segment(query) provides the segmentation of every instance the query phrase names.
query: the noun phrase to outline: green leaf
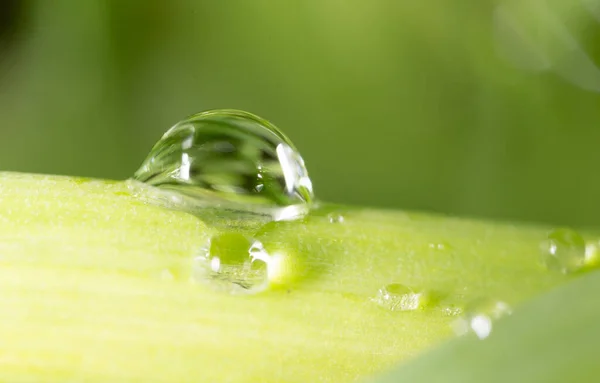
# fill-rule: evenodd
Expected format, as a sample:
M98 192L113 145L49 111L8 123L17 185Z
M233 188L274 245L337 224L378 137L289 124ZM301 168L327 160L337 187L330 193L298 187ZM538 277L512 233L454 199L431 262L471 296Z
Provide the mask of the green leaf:
M376 381L380 383L391 382L490 382L579 382L596 381L600 373L597 350L600 343L600 299L598 293L600 289L600 273L594 272L546 294L518 308L513 315L496 323L490 336L484 341L472 336L454 340L397 369Z
M279 287L256 295L238 296L217 293L201 281L191 282L191 260L217 230L186 212L170 210L145 202L147 195L133 195L127 184L122 182L0 172L0 370L0 380L13 382L118 381L196 382L200 381L265 382L347 382L375 374L452 336L449 317L423 299L424 310L399 312L380 307L373 299L382 287L404 285L411 291L430 291L467 300L483 295L515 305L570 279L558 272L549 272L539 265L539 244L549 228L486 222L414 213L324 205L304 221L267 224L256 233L265 246L293 259L287 275L278 280Z

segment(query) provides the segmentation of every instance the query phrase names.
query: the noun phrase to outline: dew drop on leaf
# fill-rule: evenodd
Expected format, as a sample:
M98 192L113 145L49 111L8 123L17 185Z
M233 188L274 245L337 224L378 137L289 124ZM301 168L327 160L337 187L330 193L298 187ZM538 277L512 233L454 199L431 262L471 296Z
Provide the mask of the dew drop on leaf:
M391 283L380 288L376 296L371 300L383 308L392 311L411 311L423 309L430 304L430 297L428 293L415 290L402 284L396 283Z
M300 153L283 133L269 122L250 113L236 110L213 110L194 115L178 123L165 133L155 145L132 179L172 192L170 203L179 204L185 210L216 208L263 215L275 220L290 220L305 215L314 199L312 183Z
M214 289L234 294L259 292L265 290L269 284L269 269L278 265L271 265L271 256L265 251L261 242L239 233L230 232L214 235L205 246L201 248L198 254L193 261L193 280L198 283L207 284Z
M329 213L327 217L327 218L330 223L339 224L344 223L345 218L344 217L344 216L338 213Z
M546 268L550 270L556 270L564 273L568 273L576 271L580 269L585 265L586 257L586 243L582 236L577 232L571 229L565 228L560 228L550 232L545 240L541 244L541 261Z

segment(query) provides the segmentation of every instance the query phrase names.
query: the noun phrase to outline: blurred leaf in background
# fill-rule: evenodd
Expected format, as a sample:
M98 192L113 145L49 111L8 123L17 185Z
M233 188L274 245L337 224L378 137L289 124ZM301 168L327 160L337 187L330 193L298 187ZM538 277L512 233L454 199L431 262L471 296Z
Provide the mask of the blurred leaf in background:
M464 2L429 0L420 2L304 1L115 1L38 0L3 4L2 25L9 25L3 42L0 81L0 169L125 179L133 173L155 141L170 126L187 115L210 108L243 108L271 120L289 135L304 154L319 197L336 202L434 211L495 218L597 225L599 213L600 177L596 176L600 135L600 23L598 6L592 0L519 0Z

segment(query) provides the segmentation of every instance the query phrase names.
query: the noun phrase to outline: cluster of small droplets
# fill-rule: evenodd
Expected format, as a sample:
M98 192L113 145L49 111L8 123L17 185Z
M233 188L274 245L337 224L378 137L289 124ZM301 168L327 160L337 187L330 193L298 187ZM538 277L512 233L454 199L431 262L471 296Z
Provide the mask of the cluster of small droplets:
M491 334L494 323L503 317L511 314L512 310L508 304L502 301L488 298L479 298L474 300L466 301L463 295L451 295L443 298L437 293L421 289L416 289L397 283L391 283L380 288L375 297L371 298L372 302L387 310L403 312L427 309L432 312L440 312L445 316L457 318L450 323L457 335L472 333L481 339L485 339Z

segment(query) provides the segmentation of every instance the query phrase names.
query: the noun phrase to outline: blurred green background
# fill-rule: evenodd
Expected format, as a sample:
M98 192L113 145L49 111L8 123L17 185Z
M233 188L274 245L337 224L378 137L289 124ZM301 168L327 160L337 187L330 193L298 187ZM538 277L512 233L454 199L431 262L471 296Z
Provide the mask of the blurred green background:
M331 0L195 1L90 0L14 1L2 1L0 54L0 169L5 170L77 175L121 179L131 176L153 144L167 128L191 113L213 108L234 108L248 110L272 121L290 136L305 158L319 198L336 202L385 207L426 210L471 216L580 225L600 225L600 176L597 171L600 160L600 3L593 0L443 1L335 1Z

